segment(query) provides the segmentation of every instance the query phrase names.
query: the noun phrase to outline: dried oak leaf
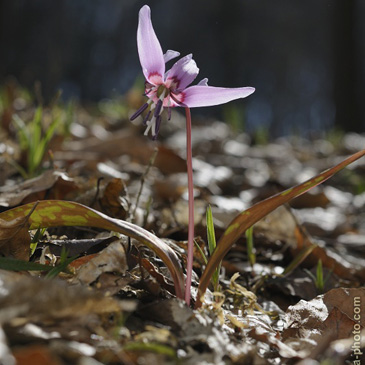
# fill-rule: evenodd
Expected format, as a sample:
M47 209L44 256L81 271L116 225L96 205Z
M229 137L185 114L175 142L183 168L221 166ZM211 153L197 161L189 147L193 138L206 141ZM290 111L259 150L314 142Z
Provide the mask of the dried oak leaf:
M43 345L33 345L25 347L19 347L14 350L14 356L16 360L16 365L61 365L62 363L55 354L54 355L47 346Z
M70 192L77 189L76 185L73 180L68 177L65 173L58 171L48 170L41 175L10 187L0 187L0 206L7 207L13 207L22 203L24 204L38 200L44 199L47 193L48 198L53 199L61 199Z
M80 283L86 285L88 285L96 281L99 276L103 273L108 272L115 272L119 273L123 275L126 273L128 267L127 262L125 251L120 241L113 242L106 248L97 254L86 263L77 269L77 273L73 279L73 283Z
M167 290L171 293L175 293L174 287L172 283L169 283L169 281L164 275L159 272L157 267L151 263L148 259L144 258L140 258L140 263L158 283L160 286Z
M0 255L7 257L13 257L20 260L29 261L29 251L31 239L28 230L29 229L28 216L26 217L22 217L16 218L10 221L6 221L0 218Z
M353 332L357 327L359 331L365 327L365 317L360 315L365 301L365 288L338 288L330 291L323 295L318 296L309 302L302 300L295 305L289 307L286 316L287 327L283 332L283 338L285 343L297 350L306 350L309 354L325 337L332 341L349 337L353 337Z
M125 219L129 208L128 198L126 195L126 188L124 183L121 179L117 178L113 178L107 185L104 192L103 196L99 199L99 203L103 211L107 214L115 218L121 219Z
M297 220L295 216L287 207L281 206L266 216L255 224L255 234L261 234L268 238L269 242L274 242L278 240L285 242L290 246L291 253L293 257L297 257L305 249L313 246L314 242L311 236L301 224ZM324 247L316 246L309 254L307 258L303 257L305 267L316 267L319 260L321 260L323 267L330 270L339 277L350 280L359 279L363 280L365 277L365 269L350 262L345 256L336 254Z
M144 138L134 135L132 131L123 130L115 133L102 140L98 138L94 137L80 141L71 141L64 144L64 151L55 151L55 160L79 160L80 156L88 158L90 160L97 161L118 158L123 155L129 155L132 160L144 165L148 164L155 147L154 143L148 141ZM172 150L163 146L158 146L159 151L154 164L163 174L168 174L186 171L186 163L184 159L179 156Z

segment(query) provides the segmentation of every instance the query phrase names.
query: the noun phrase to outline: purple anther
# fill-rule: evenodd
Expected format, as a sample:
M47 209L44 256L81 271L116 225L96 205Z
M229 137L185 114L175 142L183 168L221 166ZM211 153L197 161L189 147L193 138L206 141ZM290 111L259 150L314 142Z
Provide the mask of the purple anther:
M131 122L132 121L142 114L148 107L150 105L147 103L143 104L130 118Z
M148 120L150 119L151 113L151 109L147 114L143 120L143 125L146 125Z
M161 119L161 115L160 115L156 118L155 127L155 134L152 139L155 140L156 140L158 135L161 123L162 117Z
M162 106L163 103L161 99L159 99L156 104L156 105L154 113L154 117L156 117L156 118L160 115Z

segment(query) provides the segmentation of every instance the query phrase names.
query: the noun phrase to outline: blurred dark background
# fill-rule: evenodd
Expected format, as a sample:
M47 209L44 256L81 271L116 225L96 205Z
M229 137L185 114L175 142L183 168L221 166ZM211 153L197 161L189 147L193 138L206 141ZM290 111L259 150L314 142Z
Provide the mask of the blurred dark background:
M222 118L227 107L243 111L245 116L242 122L250 132L258 126L268 128L271 135L324 131L336 126L352 131L365 132L365 0L225 0L144 1L134 0L0 0L0 84L10 75L15 76L22 86L33 88L36 81L40 81L45 99L51 99L59 88L63 90L63 99L76 98L82 101L96 101L109 97L114 93L125 93L141 74L136 45L136 32L139 8L146 3L151 7L153 24L164 51L171 49L180 51L182 55L192 53L201 71L197 81L208 76L210 85L231 87L256 86L256 92L246 100L233 102L224 107L203 108L193 112Z

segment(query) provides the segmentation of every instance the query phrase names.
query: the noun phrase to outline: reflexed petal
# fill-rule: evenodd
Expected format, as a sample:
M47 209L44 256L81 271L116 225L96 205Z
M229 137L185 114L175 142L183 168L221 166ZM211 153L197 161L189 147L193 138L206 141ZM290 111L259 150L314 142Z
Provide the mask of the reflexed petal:
M182 58L174 64L168 73L167 81L169 80L173 80L178 83L177 88L180 90L182 90L190 84L196 77L199 72L199 68L197 67L196 63L192 58L192 53Z
M171 50L167 50L167 52L163 55L164 59L165 64L166 63L175 58L181 55L180 54L180 53L176 51Z
M255 91L255 88L251 87L235 88L226 88L206 86L200 86L196 85L188 88L183 91L184 97L183 104L189 107L202 107L223 104L236 99L247 97Z
M197 85L200 86L208 86L208 78L205 78L201 80Z
M155 33L152 25L150 8L146 5L141 8L139 15L139 20L137 32L137 42L139 57L142 68L145 78L149 81L149 77L151 74L163 76L165 71L165 63L163 54L161 46Z

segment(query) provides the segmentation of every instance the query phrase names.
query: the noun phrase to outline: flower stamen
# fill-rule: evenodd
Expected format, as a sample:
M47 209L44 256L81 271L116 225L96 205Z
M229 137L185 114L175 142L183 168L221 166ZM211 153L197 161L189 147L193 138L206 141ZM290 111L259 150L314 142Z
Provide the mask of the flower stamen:
M161 114L162 110L163 101L160 99L159 99L156 104L155 112L154 113L154 117L156 118Z
M160 114L156 119L155 124L155 129L152 134L153 134L152 140L156 140L158 135L161 123L162 118Z
M141 106L130 118L131 121L135 120L138 116L139 116L148 108L149 104L147 101L146 103Z
M143 120L143 125L147 125L147 121L151 120L150 119L151 114L152 114L151 110L149 110L147 114Z

